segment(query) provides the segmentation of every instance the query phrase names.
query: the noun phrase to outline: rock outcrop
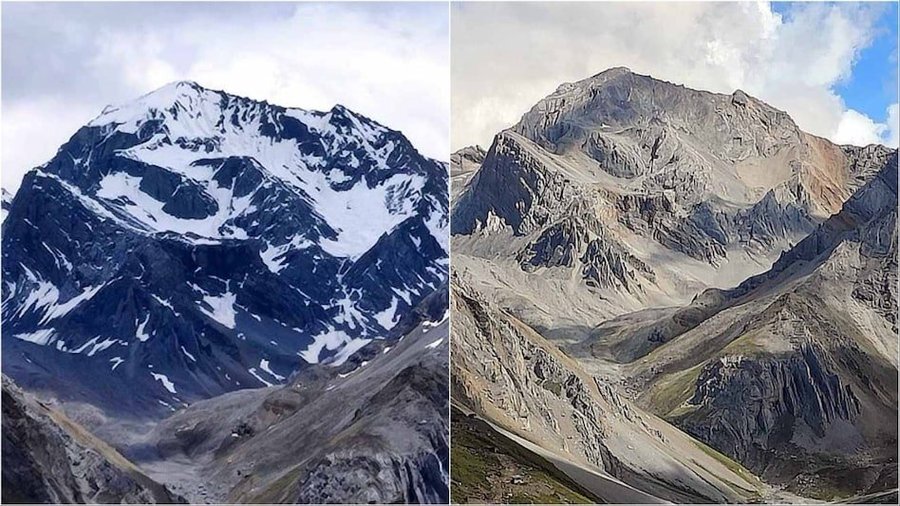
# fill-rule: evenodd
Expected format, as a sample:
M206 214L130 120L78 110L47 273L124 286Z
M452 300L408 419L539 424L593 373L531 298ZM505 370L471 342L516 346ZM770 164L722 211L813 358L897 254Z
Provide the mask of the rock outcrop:
M185 501L149 478L113 449L67 418L62 413L21 391L5 374L2 389L3 405L2 503L172 503Z
M416 308L417 317L401 324L404 336L396 342L373 341L340 367L320 365L304 369L289 379L284 386L235 392L197 403L162 421L145 443L138 462L159 478L171 477L180 464L190 467L197 476L192 480L172 484L196 502L341 503L441 503L449 500L449 411L447 291L438 292Z

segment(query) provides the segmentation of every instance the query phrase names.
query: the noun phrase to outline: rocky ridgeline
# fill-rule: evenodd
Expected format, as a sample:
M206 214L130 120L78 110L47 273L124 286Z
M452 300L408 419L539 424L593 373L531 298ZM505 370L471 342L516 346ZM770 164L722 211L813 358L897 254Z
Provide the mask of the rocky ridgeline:
M453 359L454 379L462 387L453 389L453 396L489 414L491 407L499 409L514 423L522 423L531 431L549 430L558 436L562 433L559 414L548 399L559 400L581 415L571 418L578 436L578 447L569 450L581 453L591 464L618 476L619 461L611 454L605 441L610 435L603 425L613 416L623 416L623 412L612 413L607 406L602 407L588 390L582 378L566 368L559 360L546 350L538 346L496 309L461 281L453 284L452 303L458 308L455 317L458 321L452 353L461 355ZM489 345L497 350L489 361L482 358L479 369L473 370L463 369L472 361L479 360L479 349ZM479 383L467 384L465 380L474 379L477 383L479 376L488 381L488 398L482 398ZM491 342L484 340L489 335Z
M722 484L735 479L724 466L715 477L703 470L719 466L681 433L667 432L658 419L642 411L620 395L607 381L588 375L550 343L488 301L459 277L454 277L451 283L451 305L454 315L451 370L454 400L529 440L539 442L548 449L576 462L584 462L643 491L668 500L716 500L737 499L733 490ZM755 486L737 478L750 496ZM681 471L697 478L675 478Z
M313 365L298 372L280 387L238 391L190 405L157 424L147 445L154 450L137 461L162 475L171 475L174 463L185 463L200 480L180 485L193 492L203 489L211 493L190 498L201 502L306 503L338 502L351 503L442 503L449 499L448 339L447 292L444 288L417 306L411 319L398 325L404 336L397 342L373 341L340 367Z

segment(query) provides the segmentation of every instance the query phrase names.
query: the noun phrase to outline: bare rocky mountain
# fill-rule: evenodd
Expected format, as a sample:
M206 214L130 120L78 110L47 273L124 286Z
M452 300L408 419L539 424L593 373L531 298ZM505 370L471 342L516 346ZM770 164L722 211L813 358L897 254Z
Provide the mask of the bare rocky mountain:
M897 378L896 270L897 152L882 146L839 146L801 131L788 115L740 91L727 95L699 91L616 68L577 83L565 84L533 107L516 125L498 134L474 175L453 203L451 228L456 288L495 313L467 317L456 296L454 303L454 342L454 368L467 383L454 391L472 393L466 403L475 412L546 448L610 473L612 460L659 485L660 473L628 462L641 451L617 453L582 431L568 430L568 413L527 386L543 384L546 373L533 349L521 352L520 367L506 367L492 344L504 333L486 326L483 320L506 320L522 336L558 354L563 378L576 375L667 430L683 429L687 441L706 444L766 482L754 492L765 498L775 486L781 500L849 498L867 494L888 497L896 490ZM624 425L609 407L587 417L608 437ZM660 499L682 500L665 489L626 479L627 483ZM707 492L682 482L697 500L733 500ZM584 455L579 448L608 449L615 459ZM500 395L495 388L523 389L527 393ZM569 405L584 406L564 388ZM688 450L673 456L692 460Z
M690 305L653 314L645 312L604 323L592 332L592 338L572 347L569 352L589 362L597 356L620 363L629 391L640 393L638 402L774 482L786 483L799 492L814 497L877 492L897 488L897 408L897 156L838 212L782 257L767 271L727 291L712 289L698 296Z
M454 249L460 268L471 270L494 291L528 323L546 331L562 327L581 333L606 318L644 308L684 304L708 286L727 288L767 269L783 251L799 241L833 213L886 162L891 150L877 146L862 148L839 146L800 131L787 114L741 92L724 95L693 90L617 68L577 83L566 84L533 107L517 124L497 135L478 172L458 198L451 215ZM553 298L536 302L528 296L548 285L567 295L563 304Z
M597 473L588 479L572 475L585 488L597 487L599 498L611 502L643 503L663 501L695 503L708 502L751 502L768 493L762 483L749 472L619 395L611 385L599 382L550 342L509 314L487 301L460 279L453 279L451 303L454 333L451 345L453 396L456 401L513 433L548 451L555 458Z
M182 498L172 493L165 487L149 478L123 456L57 410L40 402L18 388L13 381L4 375L2 387L3 406L2 503L162 503L185 502Z

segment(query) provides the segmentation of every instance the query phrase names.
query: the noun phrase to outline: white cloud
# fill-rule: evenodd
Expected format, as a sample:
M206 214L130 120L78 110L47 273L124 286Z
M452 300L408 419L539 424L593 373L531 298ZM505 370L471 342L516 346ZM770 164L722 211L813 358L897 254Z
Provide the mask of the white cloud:
M160 4L151 9L139 3L95 5L23 4L4 6L3 115L3 186L14 191L25 171L48 160L64 141L106 105L126 102L176 79L194 80L202 85L286 106L326 110L338 103L404 133L423 154L447 160L449 145L449 22L445 4ZM48 61L48 66L34 66L33 61Z
M886 144L891 147L897 148L900 143L900 104L896 103L888 107L888 114Z
M452 148L473 144L489 144L494 133L511 125L538 100L553 91L560 83L580 80L614 66L627 66L636 72L702 89L726 94L740 88L788 112L805 131L833 139L864 139L889 142L890 125L878 124L848 108L833 88L848 78L859 52L872 42L873 26L883 6L860 4L794 4L789 20L774 12L768 3L638 3L494 4L454 5L452 12Z
M891 147L897 147L898 141L898 129L897 125L898 117L898 104L893 104L888 109L888 119L886 123L877 123L867 116L857 111L849 109L844 112L838 124L836 131L830 138L840 144L865 145L879 143L885 144Z
M61 145L81 126L97 115L98 111L70 103L57 97L49 96L3 104L2 117L2 179L2 186L12 192L16 191L25 172L50 160Z

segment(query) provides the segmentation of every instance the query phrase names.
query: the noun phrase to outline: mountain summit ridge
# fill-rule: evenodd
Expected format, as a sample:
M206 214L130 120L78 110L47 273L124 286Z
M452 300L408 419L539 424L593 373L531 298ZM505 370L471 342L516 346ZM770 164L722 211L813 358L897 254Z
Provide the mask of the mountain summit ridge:
M709 285L708 278L717 277L716 286L724 288L768 267L778 255L840 209L843 202L885 163L892 150L879 146L857 147L839 146L801 131L788 115L740 92L728 95L693 90L621 69L566 86L538 102L513 126L497 134L478 171L471 175L453 207L452 234L474 236L510 230L510 241L479 242L477 257L497 255L527 259L527 268L552 277L555 266L582 271L573 275L599 287L621 285L617 272L631 272L629 286L616 288L623 296L609 297L610 306L603 313L627 312L639 307L686 302ZM681 266L670 273L653 273L652 257L672 254ZM561 222L573 220L576 226L559 237ZM600 253L608 247L588 246L595 238L619 253ZM597 304L587 302L578 312L596 312ZM570 253L551 253L568 245L578 246ZM596 277L599 265L610 265L609 272ZM554 264L557 256L566 260L562 266ZM467 246L456 250L468 255ZM637 258L622 264L620 258Z

